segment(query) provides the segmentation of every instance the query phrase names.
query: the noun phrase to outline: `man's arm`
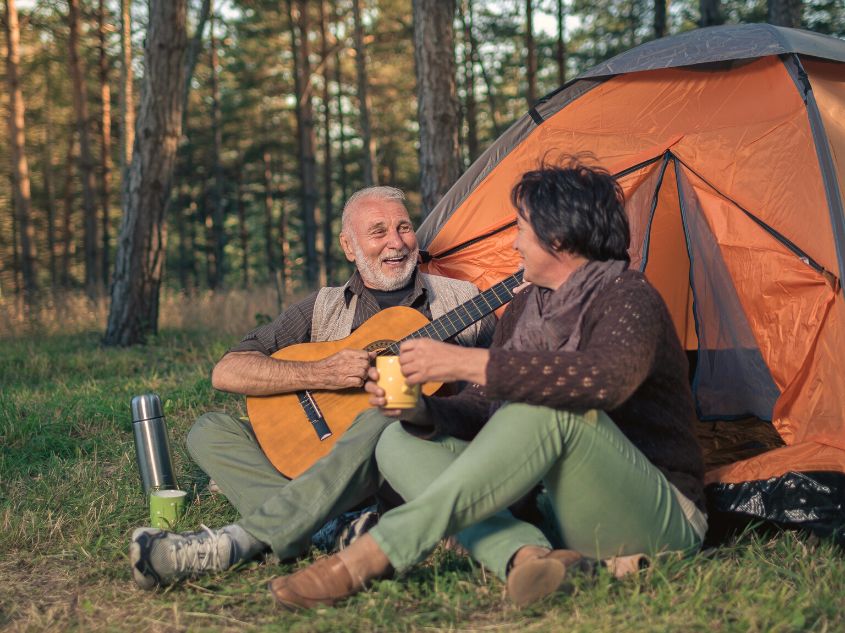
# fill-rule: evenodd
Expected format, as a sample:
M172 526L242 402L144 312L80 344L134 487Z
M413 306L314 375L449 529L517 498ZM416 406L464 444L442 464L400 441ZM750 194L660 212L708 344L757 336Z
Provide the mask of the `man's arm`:
M324 389L333 390L363 386L370 363L369 354L363 350L342 350L327 358L317 361L288 361L276 359L257 351L235 351L225 354L212 370L212 386L218 390L250 396L273 395L307 389Z

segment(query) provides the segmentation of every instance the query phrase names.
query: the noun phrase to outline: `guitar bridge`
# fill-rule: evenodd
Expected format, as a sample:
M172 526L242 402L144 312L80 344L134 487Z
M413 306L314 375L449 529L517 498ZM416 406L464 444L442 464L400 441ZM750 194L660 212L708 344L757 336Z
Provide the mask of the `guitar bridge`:
M298 399L311 425L321 442L332 436L332 432L328 425L326 420L319 408L316 402L308 391L297 392Z

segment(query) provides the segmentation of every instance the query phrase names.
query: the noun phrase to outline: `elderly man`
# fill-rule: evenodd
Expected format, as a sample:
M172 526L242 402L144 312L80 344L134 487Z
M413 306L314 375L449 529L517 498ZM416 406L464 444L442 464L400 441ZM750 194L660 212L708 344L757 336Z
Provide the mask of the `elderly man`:
M138 528L133 534L130 550L133 578L140 587L149 589L208 571L220 571L271 549L282 559L303 553L312 535L322 524L372 497L381 483L374 456L377 439L390 421L388 417L371 424L353 424L328 455L292 481L280 473L263 454L249 424L218 412L200 416L190 431L186 443L193 458L217 484L242 517L237 523L218 529L178 534L151 528ZM402 305L416 309L429 318L436 318L478 294L473 284L417 272L418 245L401 190L390 187L370 187L353 194L344 207L340 242L346 257L357 269L345 286L321 289L283 312L275 321L252 331L224 355L211 372L215 389L250 396L276 395L309 389L336 390L364 386L371 359L365 350L342 350L322 360L308 362L279 360L270 356L279 349L299 343L342 339L383 308ZM456 342L466 346L489 344L495 319L489 317L457 335Z

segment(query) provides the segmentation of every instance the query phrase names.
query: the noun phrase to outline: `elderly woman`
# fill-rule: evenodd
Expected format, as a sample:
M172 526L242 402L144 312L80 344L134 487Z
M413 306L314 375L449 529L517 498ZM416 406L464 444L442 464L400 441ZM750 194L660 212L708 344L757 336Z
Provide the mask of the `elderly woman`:
M426 398L414 414L402 413L407 432L399 422L388 428L376 449L380 471L408 503L386 513L375 528L339 553L271 583L271 592L283 605L293 608L331 604L363 589L369 581L420 562L444 536L456 534L472 555L506 580L509 595L518 604L526 604L555 591L563 581L567 565L583 556L602 558L631 554L698 550L705 534L702 455L693 433L695 416L685 357L663 300L641 273L628 269L629 231L621 188L607 172L572 161L563 168L545 167L526 173L512 191L519 232L514 245L524 261L524 278L533 284L518 294L501 318L490 350L462 348L425 339L403 343L399 360L408 383L467 381L471 386L451 398ZM566 550L554 550L539 528L516 519L506 509L542 482L547 490ZM386 404L373 368L367 388L376 407ZM432 439L416 437L424 424L433 427ZM361 416L393 415L399 412L373 410Z

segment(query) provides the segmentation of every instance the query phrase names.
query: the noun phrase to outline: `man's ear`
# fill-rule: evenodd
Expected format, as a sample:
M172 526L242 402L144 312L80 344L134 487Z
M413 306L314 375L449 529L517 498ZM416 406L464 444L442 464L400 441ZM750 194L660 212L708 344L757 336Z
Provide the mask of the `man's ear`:
M344 252L345 256L349 262L355 262L355 255L350 243L345 233L341 232L339 238L340 244Z

